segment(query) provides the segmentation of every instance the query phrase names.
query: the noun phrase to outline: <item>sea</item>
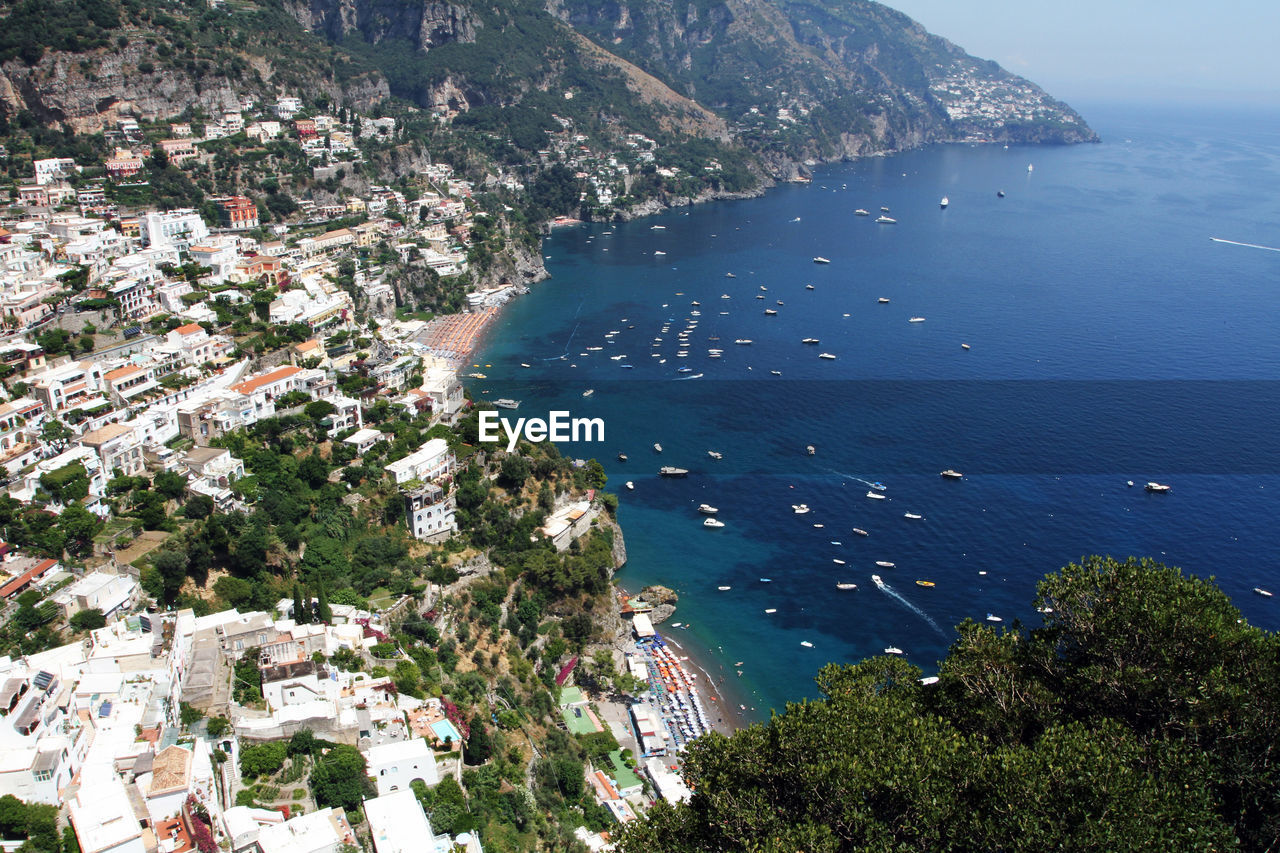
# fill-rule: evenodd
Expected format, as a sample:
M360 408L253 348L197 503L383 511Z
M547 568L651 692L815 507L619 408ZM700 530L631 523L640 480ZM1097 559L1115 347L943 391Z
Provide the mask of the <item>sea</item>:
M561 442L563 454L604 464L630 558L616 580L629 591L660 583L679 592L678 611L661 630L705 656L754 721L816 692L813 676L828 662L851 662L895 648L926 674L935 673L962 620L1036 626L1036 585L1046 574L1090 554L1148 557L1216 581L1254 625L1280 627L1280 601L1254 593L1255 586L1280 591L1280 325L1280 115L1209 108L1083 105L1103 143L1071 146L946 145L818 168L811 183L780 185L757 199L708 203L629 222L560 227L542 245L551 278L505 308L466 371L486 376L465 381L475 398L521 400L509 417L547 417L552 410L604 421L604 441ZM705 528L699 505L714 505L723 528ZM688 469L685 478L660 478L660 465ZM1148 493L1148 481L1171 486L1167 494Z

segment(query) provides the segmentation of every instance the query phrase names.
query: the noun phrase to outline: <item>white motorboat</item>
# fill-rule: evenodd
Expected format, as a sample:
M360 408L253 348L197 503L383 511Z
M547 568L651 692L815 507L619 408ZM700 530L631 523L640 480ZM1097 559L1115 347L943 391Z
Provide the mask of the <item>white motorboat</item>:
M768 316L775 316L779 313L774 309L767 309L763 312Z
M712 458L718 460L723 459L723 454L719 452L712 450L708 450L708 455Z
M1003 621L1002 617L997 616L989 612L986 617L986 621L997 623Z
M593 389L588 389L583 392L582 397L589 397L593 395L594 391Z
M946 209L949 204L949 200L947 196L943 196L940 202L941 209Z
M859 208L854 211L855 216L868 216L870 215L869 211Z
M1154 482L1147 482L1144 488L1147 492L1154 493L1166 493L1171 491L1171 486Z
M808 283L805 287L806 290L815 290L814 285Z
M852 532L857 535L865 537L869 536L868 531L860 528L852 528Z
M807 641L801 641L800 645L807 648L813 648L813 644L811 642Z
M724 522L714 518L708 518L703 521L703 526L707 528L722 528L725 526Z
M921 323L925 322L925 317L910 317L908 323Z
M904 518L912 520L919 520L923 519L923 516L919 514L908 512L904 513Z
M811 511L809 507L805 504L800 504L796 505L792 505L793 512L796 514L805 514Z
M531 367L531 365L527 363L520 363L521 368L526 368L526 369Z
M886 297L879 297L877 301L880 304L890 304L890 299Z
M831 264L830 260L824 257L819 256L815 256L812 261L816 264Z
M836 588L840 590L853 590L857 588L856 583L837 583Z
M734 343L738 345L749 345L753 343L752 339L735 339Z
M769 372L773 375L777 376L781 376L782 375L781 371L776 370L772 370Z
M825 360L834 360L837 358L834 354L826 353L821 353L818 357Z
M698 512L708 515L716 515L719 509L703 502L698 508Z
M896 224L897 220L886 215L880 215L875 221L881 224Z
M656 443L653 446L654 451L660 453L664 450L663 449L660 443Z
M764 610L764 613L768 614L772 614L777 612L777 608L768 608Z
M820 343L820 339L816 338L808 337L801 340L802 344L809 345L815 345Z
M624 484L628 490L634 490L634 484L632 481L628 481Z
M866 497L877 500L882 500L886 499L886 496L877 492L873 490L869 490L866 494Z
M897 647L892 646L884 648L884 654L900 655L904 654L903 650Z
M969 344L967 343L961 343L961 348L965 350L970 350L971 348Z
M727 585L721 585L717 587L719 591L727 591L731 590L731 586Z
M896 564L894 562L882 560L878 560L875 564L879 567L886 568L895 568Z
M846 561L837 558L833 558L833 563L839 565L845 565Z
M1263 588L1255 587L1253 590L1255 593L1263 597L1269 598L1273 597L1273 593Z
M952 469L948 469L940 472L940 476L945 479L960 480L963 475L959 472Z

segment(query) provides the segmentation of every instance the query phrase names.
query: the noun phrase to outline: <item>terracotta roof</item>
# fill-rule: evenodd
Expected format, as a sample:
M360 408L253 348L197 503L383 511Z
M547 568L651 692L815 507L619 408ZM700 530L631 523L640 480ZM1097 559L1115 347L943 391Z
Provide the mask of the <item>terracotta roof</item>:
M111 423L85 434L81 439L81 444L96 447L119 436L132 431L133 427L118 423Z
M193 334L199 332L204 331L203 327L196 323L191 323L178 327L174 330L183 335Z
M0 598L7 598L24 588L35 578L47 571L57 564L57 560L47 559L38 563L33 567L14 578L0 587Z
M264 386L301 372L302 368L294 366L285 366L272 371L262 376L233 385L231 389L243 394L250 394Z
M191 752L177 745L171 745L159 753L155 758L153 764L153 774L147 796L152 797L183 790L188 788L192 756Z
M143 371L143 368L136 366L125 366L108 372L104 375L104 379L112 382Z

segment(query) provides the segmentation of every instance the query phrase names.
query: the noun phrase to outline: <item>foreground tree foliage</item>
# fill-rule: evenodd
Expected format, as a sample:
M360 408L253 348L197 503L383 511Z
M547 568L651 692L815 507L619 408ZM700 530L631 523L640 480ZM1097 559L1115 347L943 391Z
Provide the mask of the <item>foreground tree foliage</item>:
M1036 604L1045 611L1044 628L999 631L966 621L933 686L919 683L920 671L899 658L877 657L852 666L828 665L816 679L823 698L791 705L768 722L725 737L714 734L697 741L686 753L685 774L694 798L676 807L660 804L623 834L622 851L711 851L1066 850L1272 850L1280 843L1280 780L1275 749L1280 740L1280 644L1276 635L1249 626L1217 587L1150 561L1094 558L1042 580Z

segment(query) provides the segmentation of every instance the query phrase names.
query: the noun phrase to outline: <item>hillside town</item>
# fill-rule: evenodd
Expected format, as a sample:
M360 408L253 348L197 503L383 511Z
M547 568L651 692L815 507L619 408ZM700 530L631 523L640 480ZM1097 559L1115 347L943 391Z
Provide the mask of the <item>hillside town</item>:
M436 279L469 279L471 238L485 217L449 166L428 164L399 188L377 185L334 202L210 194L196 207L128 204L125 199L175 168L219 168L218 142L234 137L259 146L283 139L303 153L316 181L332 180L364 159L359 140L395 140L396 119L304 112L300 98L285 96L201 123L171 122L164 139L126 119L107 135L113 150L97 169L68 158L36 159L0 216L0 474L4 481L0 582L4 657L0 657L0 800L56 809L65 850L308 853L482 850L480 830L423 807L458 795L483 740L429 668L470 641L460 613L473 570L371 581L369 597L317 581L276 600L243 579L259 518L272 517L258 569L280 576L281 549L296 549L303 570L324 542L290 542L265 472L292 453L304 478L350 519L377 502L380 537L428 567L457 548L467 471L484 470L484 454L458 442L457 431L472 410L458 375L497 306L524 290L518 282L472 287L458 314L437 317L404 309L395 276L416 268ZM574 835L588 850L610 849L606 824L632 820L657 797L689 797L665 756L689 737L653 696L607 714L573 681L577 656L555 635L541 654L561 730L603 745L575 781L599 810ZM546 512L532 537L568 559L596 536L603 503L595 489L571 487L537 499ZM625 161L593 153L565 120L544 155L575 170L595 203L609 204L631 174ZM630 658L605 648L590 670L646 696L653 631L641 608ZM233 570L197 584L190 537L208 538L218 522L239 533L218 551ZM653 164L653 140L633 134L626 161ZM662 659L661 678L676 678L680 661ZM681 702L697 702L684 674Z

